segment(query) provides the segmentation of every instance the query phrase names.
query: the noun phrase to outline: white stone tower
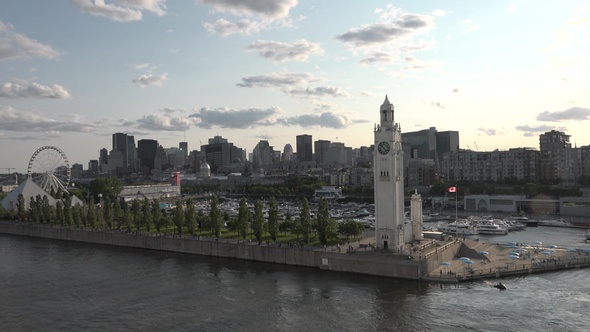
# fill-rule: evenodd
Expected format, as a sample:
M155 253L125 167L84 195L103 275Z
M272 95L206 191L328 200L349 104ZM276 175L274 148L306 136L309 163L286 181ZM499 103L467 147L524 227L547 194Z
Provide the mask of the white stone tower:
M376 224L375 235L377 248L392 251L396 253L402 252L404 242L404 199L403 154L401 139L401 130L399 124L394 123L394 107L386 97L380 108L380 123L375 125L374 134L374 144L375 148L373 165L374 175L375 212Z

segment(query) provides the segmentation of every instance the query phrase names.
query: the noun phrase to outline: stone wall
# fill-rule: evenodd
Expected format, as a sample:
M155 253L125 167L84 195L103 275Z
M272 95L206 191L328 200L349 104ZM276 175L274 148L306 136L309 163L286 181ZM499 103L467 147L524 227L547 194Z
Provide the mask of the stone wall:
M339 253L317 248L308 247L300 248L274 244L267 245L250 242L238 242L234 240L220 240L192 237L179 237L171 235L163 236L141 233L126 233L117 231L54 227L47 225L42 225L17 222L4 222L0 223L0 233L43 238L128 247L221 257L316 268L324 270L408 279L418 279L425 274L426 262L421 262L410 259L406 256L389 253L369 252L358 252L353 254Z

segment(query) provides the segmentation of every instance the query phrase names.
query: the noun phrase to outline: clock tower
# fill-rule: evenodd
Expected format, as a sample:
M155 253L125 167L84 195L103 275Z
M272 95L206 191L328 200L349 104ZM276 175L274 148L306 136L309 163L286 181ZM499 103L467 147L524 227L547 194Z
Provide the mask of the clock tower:
M380 123L375 125L374 132L374 142L375 150L373 154L375 217L376 221L375 230L376 248L392 251L398 253L402 251L404 240L404 188L403 165L403 155L400 125L394 122L394 107L386 97L380 108Z

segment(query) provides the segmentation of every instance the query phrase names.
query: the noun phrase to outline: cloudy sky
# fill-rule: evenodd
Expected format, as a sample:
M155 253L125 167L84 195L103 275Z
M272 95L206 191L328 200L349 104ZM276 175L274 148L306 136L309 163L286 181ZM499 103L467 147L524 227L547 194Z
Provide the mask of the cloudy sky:
M60 147L72 163L82 163L86 169L89 159L97 159L100 148L112 149L111 134L122 131L134 135L136 139L155 138L165 147L178 146L178 141L188 140L191 151L217 134L250 152L259 140L267 140L280 151L288 143L295 147L295 135L311 134L314 138L342 142L354 148L373 144L373 127L386 94L395 106L395 118L404 132L430 128L459 131L461 147L483 151L516 147L538 147L538 134L554 129L566 132L577 146L590 145L590 6L587 1L567 0L558 5L549 0L445 1L234 0L22 0L0 2L0 174L10 167L25 173L31 154L45 144Z

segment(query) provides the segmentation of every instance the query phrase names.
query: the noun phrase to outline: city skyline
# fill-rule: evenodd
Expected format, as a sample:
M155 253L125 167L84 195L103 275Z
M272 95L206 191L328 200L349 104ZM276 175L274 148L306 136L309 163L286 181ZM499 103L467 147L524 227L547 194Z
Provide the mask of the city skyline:
M441 2L379 1L342 5L337 1L276 0L272 1L203 0L193 1L102 1L76 0L56 2L34 1L0 3L0 152L4 157L0 168L13 168L23 173L34 150L44 145L59 146L74 164L99 158L100 148L109 148L111 134L118 132L157 140L164 147L178 147L178 142L186 141L193 151L209 138L220 135L250 153L260 140L266 140L280 152L287 143L295 146L296 136L306 134L355 148L373 145L372 133L379 107L388 94L403 133L436 127L440 131L459 131L461 147L482 151L520 147L539 148L539 134L552 130L563 131L572 136L572 145L590 145L590 134L585 130L590 112L588 68L590 7L582 1L569 1L557 7L550 1L501 1L479 5L466 1Z

